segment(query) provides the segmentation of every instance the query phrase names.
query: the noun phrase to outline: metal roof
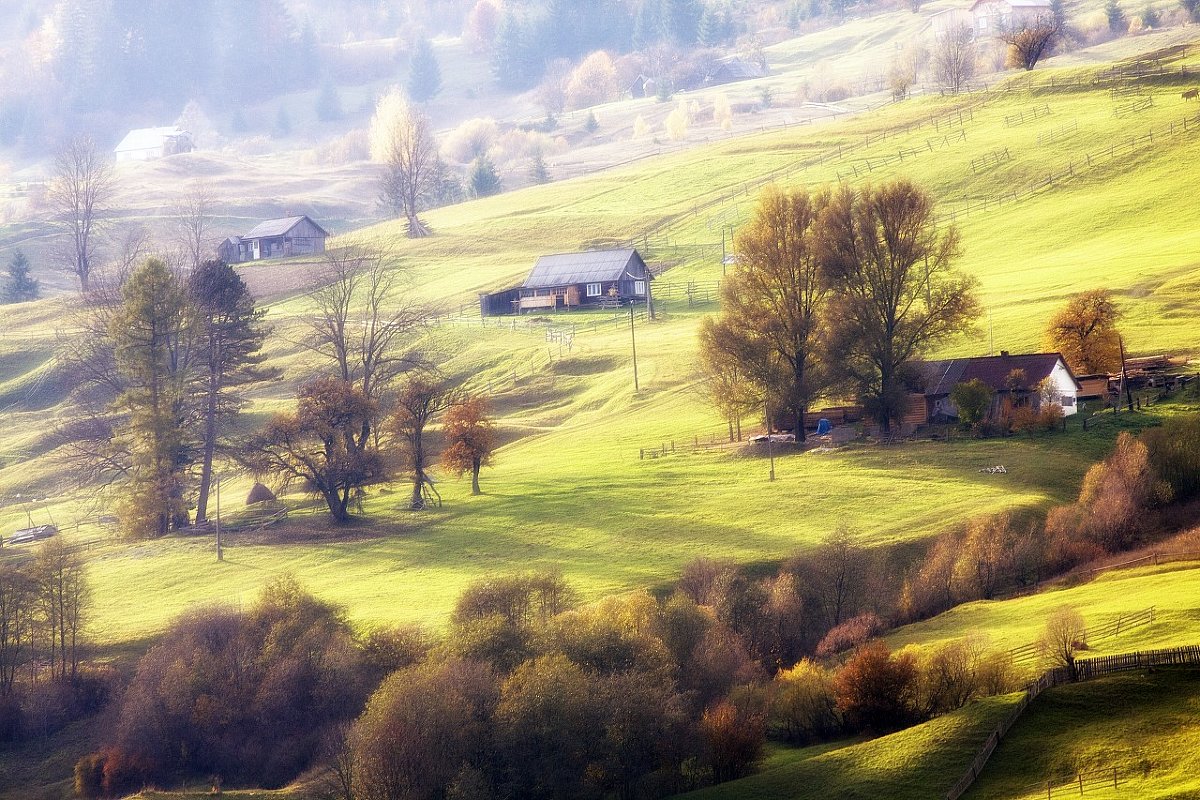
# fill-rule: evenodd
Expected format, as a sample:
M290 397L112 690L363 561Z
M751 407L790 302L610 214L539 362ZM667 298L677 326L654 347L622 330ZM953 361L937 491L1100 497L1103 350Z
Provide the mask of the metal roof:
M168 126L130 130L116 147L114 152L149 150L161 148L167 139L188 135L187 132L177 126Z
M578 252L541 256L521 288L547 288L594 282L616 281L630 279L629 271L635 259L641 258L634 249L617 249ZM639 274L636 279L644 279Z
M306 219L319 230L327 236L327 232L305 215L263 221L242 237L244 239L264 238L284 235L301 222Z
M1025 384L1016 388L1023 390L1031 390L1051 375L1059 361L1066 365L1059 352L1015 355L1004 354L997 356L965 358L923 362L920 366L926 378L925 396L947 395L956 384L978 379L986 384L994 391L1006 391L1009 375L1015 370L1022 370L1025 376Z

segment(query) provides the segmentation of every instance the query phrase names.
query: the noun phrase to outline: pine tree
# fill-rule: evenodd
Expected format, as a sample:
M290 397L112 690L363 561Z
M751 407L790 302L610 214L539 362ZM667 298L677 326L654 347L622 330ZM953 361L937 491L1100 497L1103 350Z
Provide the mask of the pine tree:
M442 83L440 67L430 41L426 38L421 38L416 43L410 63L410 74L408 84L408 94L414 101L423 103L429 101L441 91Z
M484 154L474 161L470 172L469 181L471 195L476 198L487 197L501 192L501 180L492 161Z
M700 19L698 37L701 44L707 47L715 47L724 41L723 25L720 12L710 5L706 5Z
M30 276L30 267L28 259L21 250L17 249L7 267L8 276L0 293L0 303L18 303L37 299L40 295L40 284L38 280Z
M541 150L539 149L534 152L529 175L531 181L535 184L544 184L549 182L550 178L544 156Z
M203 375L203 385L197 388L202 401L201 416L203 428L201 435L200 480L196 517L197 524L206 521L208 496L212 477L212 468L220 426L238 412L245 400L230 390L267 376L259 366L263 359L259 352L267 333L262 323L265 311L256 308L252 295L236 270L221 261L205 261L189 276L186 287L188 301L196 316L198 329L198 371Z
M642 0L635 17L632 38L633 47L638 50L643 50L661 39L663 34L662 16L661 11L662 7L660 0Z
M1065 31L1067 27L1067 18L1065 4L1064 0L1051 0L1050 6L1051 14L1058 30Z
M1109 29L1115 33L1124 31L1127 26L1125 15L1118 1L1119 0L1107 0L1104 8Z
M514 11L506 10L502 18L494 41L492 67L498 82L504 87L514 89L524 89L529 87L540 77L533 64L528 35L520 17Z
M126 381L127 388L114 402L114 410L126 418L118 430L118 438L131 455L129 479L119 513L127 533L136 537L162 536L172 528L188 524L184 493L191 450L185 423L191 417L188 404L195 375L193 363L196 328L183 288L163 261L151 258L136 269L122 288L122 305L109 322L108 334L113 343L116 369Z
M1143 9L1142 18L1143 25L1148 28L1158 28L1160 20L1158 13L1151 3L1147 2Z
M319 121L327 122L340 120L343 115L340 95L336 86L332 79L328 77L322 82L316 101L315 110Z
M703 10L699 0L663 0L662 18L664 27L669 36L678 44L684 47L694 45L698 39L700 18Z
M285 106L280 105L277 112L274 129L274 133L277 138L281 138L289 136L292 131L292 126L290 118Z

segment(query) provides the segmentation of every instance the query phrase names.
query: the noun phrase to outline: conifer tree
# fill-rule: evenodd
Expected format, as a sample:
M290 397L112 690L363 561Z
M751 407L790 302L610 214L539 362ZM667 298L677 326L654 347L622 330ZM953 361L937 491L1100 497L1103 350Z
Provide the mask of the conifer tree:
M30 276L30 267L28 259L21 250L17 249L7 267L7 277L0 287L0 303L17 303L37 299L40 295L40 284L38 280Z
M487 197L501 192L501 180L492 161L485 154L475 160L472 167L469 180L471 195L476 198Z
M530 169L530 180L535 184L544 184L549 182L550 178L543 152L539 149L534 153Z
M414 101L423 103L429 101L441 91L442 83L440 67L430 41L426 38L422 38L417 41L410 63L410 74L408 84L408 94Z
M162 260L148 259L135 270L122 288L122 305L110 320L108 332L114 346L114 362L128 386L115 402L113 410L125 416L116 433L130 453L131 461L125 496L118 509L127 533L136 537L162 536L172 528L188 524L184 493L191 452L186 427L191 415L188 403L194 375L192 363L197 327L182 286Z
M322 83L316 101L315 111L319 120L325 122L341 120L343 113L340 95L335 84L332 79L327 77Z

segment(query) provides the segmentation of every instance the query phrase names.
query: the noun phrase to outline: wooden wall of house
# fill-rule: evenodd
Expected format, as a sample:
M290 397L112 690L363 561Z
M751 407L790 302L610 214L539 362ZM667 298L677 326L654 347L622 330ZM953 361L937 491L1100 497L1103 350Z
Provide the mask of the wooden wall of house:
M908 393L903 413L901 419L902 425L922 425L928 422L929 416L928 404L924 393Z

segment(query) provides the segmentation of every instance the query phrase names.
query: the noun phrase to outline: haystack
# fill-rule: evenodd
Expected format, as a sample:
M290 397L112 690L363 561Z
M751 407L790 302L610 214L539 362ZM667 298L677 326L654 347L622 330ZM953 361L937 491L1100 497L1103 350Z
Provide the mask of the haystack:
M251 505L264 502L272 502L276 500L274 493L266 486L260 482L256 481L249 493L246 500L246 505Z

